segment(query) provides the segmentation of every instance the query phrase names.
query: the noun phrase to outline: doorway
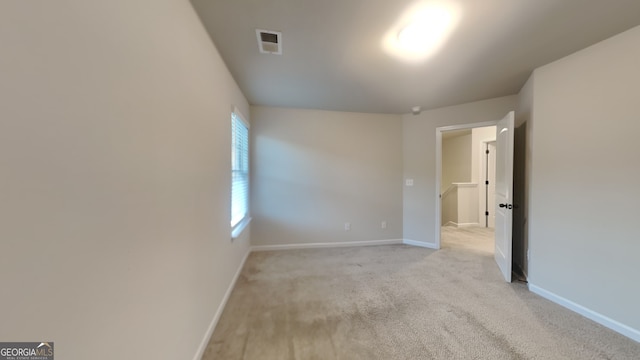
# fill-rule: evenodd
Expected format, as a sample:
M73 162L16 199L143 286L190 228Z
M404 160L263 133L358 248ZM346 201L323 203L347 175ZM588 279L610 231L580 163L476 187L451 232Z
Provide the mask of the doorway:
M443 162L443 134L447 131L495 126L496 156L495 207L494 258L505 280L510 283L512 279L512 241L513 209L519 207L513 203L513 169L514 147L515 113L511 110L503 119L493 122L488 122L473 124L459 125L436 128L436 196L435 239L437 249L441 249L442 217L442 205L443 201L442 184ZM489 204L488 208L494 207ZM490 143L491 139L485 142Z
M438 160L440 160L438 177L439 183L439 192L437 196L440 204L437 210L440 214L439 227L439 244L446 242L448 246L466 246L476 250L483 249L493 254L493 233L494 221L492 205L494 201L495 177L495 150L496 127L491 123L479 123L438 129L440 139Z

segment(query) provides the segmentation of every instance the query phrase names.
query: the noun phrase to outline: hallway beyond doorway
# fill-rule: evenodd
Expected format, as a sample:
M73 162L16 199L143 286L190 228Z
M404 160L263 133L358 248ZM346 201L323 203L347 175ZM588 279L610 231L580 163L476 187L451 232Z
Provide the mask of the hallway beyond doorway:
M494 229L480 226L457 227L453 226L441 226L442 248L450 248L461 249L484 253L493 254L494 252Z

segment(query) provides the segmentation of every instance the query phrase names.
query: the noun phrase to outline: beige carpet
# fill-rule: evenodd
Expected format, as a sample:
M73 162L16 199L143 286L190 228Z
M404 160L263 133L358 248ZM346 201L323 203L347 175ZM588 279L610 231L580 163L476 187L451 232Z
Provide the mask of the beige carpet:
M529 292L523 283L504 283L493 259L491 232L481 228L454 230L446 227L443 231L443 249L436 251L402 245L261 252L251 254L206 350L203 360L255 359L259 360L286 359L523 359L640 359L640 344L635 342Z

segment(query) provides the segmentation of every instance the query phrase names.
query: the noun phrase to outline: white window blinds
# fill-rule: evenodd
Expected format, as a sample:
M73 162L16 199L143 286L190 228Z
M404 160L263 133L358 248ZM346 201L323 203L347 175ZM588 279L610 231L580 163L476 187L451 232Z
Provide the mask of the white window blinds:
M249 141L248 126L239 114L232 112L231 121L232 119L232 180L231 227L234 227L244 219L248 214L249 178Z

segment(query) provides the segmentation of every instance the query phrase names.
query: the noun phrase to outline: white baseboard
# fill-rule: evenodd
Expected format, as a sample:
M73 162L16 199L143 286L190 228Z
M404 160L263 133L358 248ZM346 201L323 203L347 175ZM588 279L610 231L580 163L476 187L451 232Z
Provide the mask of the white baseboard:
M242 270L247 259L251 252L251 249L248 249L235 274L212 320L193 360L201 360L204 353L215 328L219 320L222 313L239 277Z
M479 226L480 224L476 222L477 223L457 223L456 227L466 227Z
M631 327L585 307L569 300L549 291L530 283L529 282L528 287L530 291L577 313L602 325L608 328L634 340L640 343L640 330Z
M403 239L390 239L388 240L377 240L361 241L320 243L308 243L273 245L252 246L251 251L265 251L284 250L301 249L324 248L346 247L367 246L384 245L403 244Z
M457 223L452 221L448 221L447 223L442 226L464 227L478 226L481 224L479 223Z
M430 243L419 241L407 239L403 239L402 242L404 244L418 247L422 247L432 249L437 249L437 245L433 243Z

